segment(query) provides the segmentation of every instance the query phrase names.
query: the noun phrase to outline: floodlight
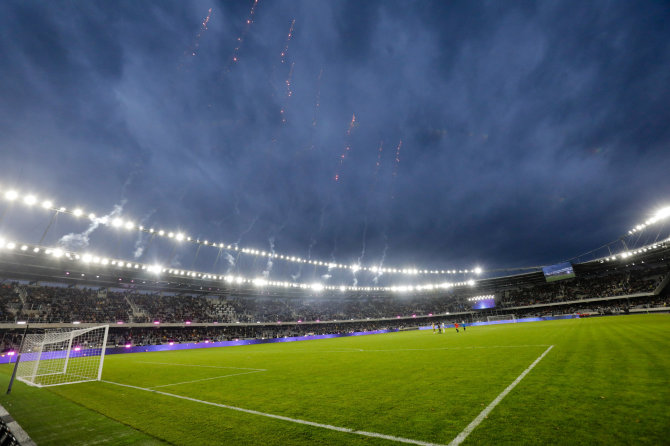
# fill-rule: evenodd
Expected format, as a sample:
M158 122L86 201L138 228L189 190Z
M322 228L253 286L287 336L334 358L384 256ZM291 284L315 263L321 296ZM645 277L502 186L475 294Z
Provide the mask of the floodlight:
M11 201L15 200L18 196L18 194L16 191L12 190L5 192L5 198L10 201Z
M475 274L480 275L482 272L482 268L478 266L474 269Z
M34 205L37 201L36 197L33 195L26 195L28 196L24 197L24 203L30 206Z
M121 219L119 218L114 218L112 221L112 225L115 227L120 227L122 224L123 223Z
M253 284L260 287L265 286L267 285L267 281L265 279L261 278L257 278L253 280Z
M28 246L26 245L22 245L20 249L23 251L26 251L28 248Z
M666 218L670 216L670 206L669 206L661 209L660 209L655 213L654 218L659 219L661 219Z
M17 245L13 242L9 242L6 244L6 248L12 250L10 249L14 249L16 246Z
M315 283L311 285L311 286L314 291L321 291L324 289L324 285L320 283Z
M76 217L80 217L83 213L84 212L80 209L78 208L73 211L73 215Z
M128 231L129 230L133 229L134 226L132 221L128 221L125 223L125 227Z
M471 279L467 281L467 285L472 286L476 285L475 284L475 281Z
M184 234L180 233L179 232L176 236L176 238L178 241L182 241L184 238Z
M57 248L52 251L52 255L55 257L61 257L64 253L62 249L58 248Z
M88 216L89 219L91 220L95 220L96 216L94 213L90 213Z
M43 201L42 204L41 204L43 208L48 209L53 207L53 203L51 201L47 200Z

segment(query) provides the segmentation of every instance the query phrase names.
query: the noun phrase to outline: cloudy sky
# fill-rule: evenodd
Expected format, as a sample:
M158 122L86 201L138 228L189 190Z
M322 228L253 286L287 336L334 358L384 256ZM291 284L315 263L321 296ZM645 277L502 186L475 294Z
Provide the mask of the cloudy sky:
M573 257L616 239L670 200L670 10L662 1L623 2L265 1L5 1L0 4L0 188L30 192L72 209L77 206L99 216L112 213L149 227L180 230L196 238L337 263L429 268L501 268L550 264ZM59 215L43 242L149 262L155 261L215 271L264 272L280 280L325 273L254 259L239 264L236 252L200 253L195 246L175 248L137 233L128 234ZM52 214L2 202L0 230L23 242L38 243Z

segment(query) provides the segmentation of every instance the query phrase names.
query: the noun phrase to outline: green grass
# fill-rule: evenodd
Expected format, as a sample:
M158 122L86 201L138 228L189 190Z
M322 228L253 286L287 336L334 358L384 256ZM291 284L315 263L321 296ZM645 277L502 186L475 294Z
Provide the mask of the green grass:
M422 331L265 345L106 356L102 379L144 388L158 386L161 392L319 423L439 444L451 442L486 406L552 344L553 348L468 437L464 444L663 444L670 438L670 315L641 315L469 328L466 333L435 335L430 331ZM0 396L0 401L39 445L114 444L148 444L391 445L392 441L279 420L103 382L96 382L37 389L16 382L11 395ZM6 388L11 366L0 367L0 384ZM193 367L174 364L209 366Z

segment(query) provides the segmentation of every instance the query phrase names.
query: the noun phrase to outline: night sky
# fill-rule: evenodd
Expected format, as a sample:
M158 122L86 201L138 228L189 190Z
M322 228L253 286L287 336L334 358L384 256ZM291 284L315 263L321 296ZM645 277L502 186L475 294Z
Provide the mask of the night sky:
M246 1L48 1L5 1L0 3L0 190L14 189L101 216L110 213L146 226L181 231L193 237L338 263L396 267L488 269L552 264L572 257L616 239L670 200L670 6L660 1L618 2L274 1ZM49 229L45 244L186 268L253 275L262 271L275 280L331 280L327 270L255 259L241 260L236 252L196 252L196 246L174 248L172 241L150 243L150 237L60 215ZM1 201L0 231L22 242L37 243L50 220L50 212ZM346 283L375 283L373 277L347 273Z

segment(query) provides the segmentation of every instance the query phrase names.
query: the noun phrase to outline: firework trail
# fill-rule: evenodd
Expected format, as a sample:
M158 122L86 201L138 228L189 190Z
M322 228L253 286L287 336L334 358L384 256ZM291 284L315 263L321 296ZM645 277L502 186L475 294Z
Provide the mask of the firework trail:
M347 136L350 136L353 128L355 124L356 120L355 114L352 114L352 119L346 133Z
M207 26L211 18L213 10L212 8L209 8L206 18L202 21L200 29L195 38L194 44L191 51L191 56L196 56L198 51L201 37L204 31L208 29Z
M400 153L402 145L402 140L399 140L399 143L396 149L395 158L395 162L393 171L392 175L391 194L391 198L395 200L394 189L397 175L400 162Z
M285 63L286 57L288 53L289 45L293 35L294 27L295 23L295 19L293 19L290 26L285 45L280 55L282 64Z
M374 170L373 181L370 188L370 192L367 198L364 214L364 226L362 238L362 248L360 257L358 259L359 265L365 256L366 248L368 225L368 216L370 204L374 192L378 181L378 173L380 169L381 164L381 160L383 152L383 140L380 140L379 146L377 150L377 157Z
M197 56L199 50L201 37L206 30L208 29L208 25L213 13L213 9L209 8L207 15L203 20L199 29L195 37L191 46L184 52L184 56L179 64L178 69L183 69L187 59Z
M321 80L323 72L323 68L321 68L319 75L317 79L317 87L314 112L312 124L313 127L316 127L317 125L318 116L320 108L320 90Z
M254 17L259 0L254 0L248 16L245 23L242 33L237 37L236 41L236 45L230 58L226 70L227 73L230 69L231 65L237 63L239 60L239 55L242 45L247 34L251 26L254 22Z
M378 175L380 168L381 164L381 160L383 152L383 140L380 140L379 146L378 148L373 179L373 183L371 187L371 193L375 191L378 180Z
M340 156L339 161L338 167L335 174L334 178L335 182L339 182L341 178L341 172L344 160L351 149L351 145L349 141L352 131L356 122L355 114L352 114L352 119L346 132L347 142L346 142L344 150Z
M291 65L288 75L288 76L285 82L287 93L287 98L291 97L293 93L291 89L291 82L293 74L295 62L294 61Z

